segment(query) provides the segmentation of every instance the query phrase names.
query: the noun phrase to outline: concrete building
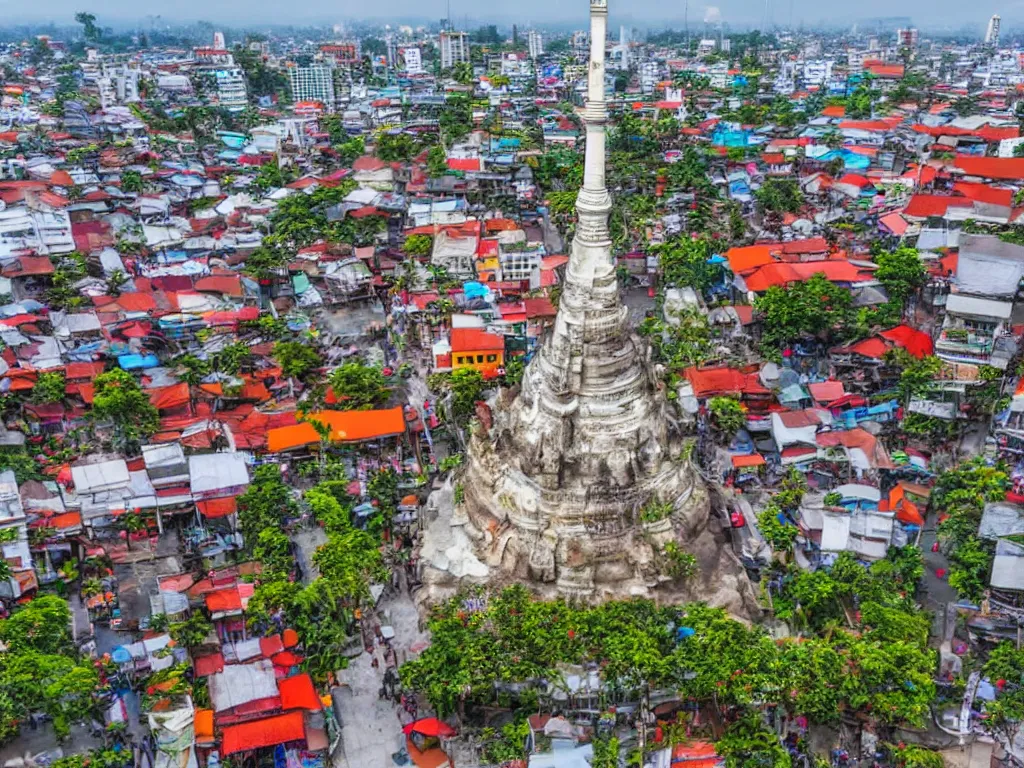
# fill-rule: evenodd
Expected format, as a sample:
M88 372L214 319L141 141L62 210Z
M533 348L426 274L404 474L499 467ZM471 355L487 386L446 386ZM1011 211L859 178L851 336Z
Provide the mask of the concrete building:
M470 61L470 46L468 33L455 31L442 31L439 36L439 44L441 65L441 69L449 69L458 63Z
M985 37L985 44L996 47L999 45L999 41L1001 18L998 14L994 14L990 19L987 26Z
M328 64L320 63L307 66L297 66L289 68L289 75L292 97L295 103L306 101L316 101L321 103L329 110L333 110L336 103L336 98L334 86L334 68Z
M402 49L402 56L406 73L410 75L418 75L423 73L422 53L419 47L413 46L408 46Z
M534 29L528 32L528 44L529 54L532 59L536 59L544 54L543 38L542 34Z

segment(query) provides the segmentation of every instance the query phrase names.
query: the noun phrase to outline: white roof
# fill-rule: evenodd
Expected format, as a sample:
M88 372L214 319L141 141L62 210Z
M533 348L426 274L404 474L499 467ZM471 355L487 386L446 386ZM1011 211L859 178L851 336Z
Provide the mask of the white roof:
M993 317L1005 320L1011 316L1013 306L1012 302L998 301L960 294L950 294L947 299L946 308L947 314L955 314L982 317Z
M249 477L244 457L239 453L214 453L189 456L190 489L194 495L232 487L248 485Z
M260 660L250 664L234 664L225 666L222 672L211 675L208 681L209 695L215 712L221 712L256 700L274 697L279 694L272 661Z
M142 450L145 466L148 468L154 468L160 466L173 466L184 463L185 459L183 447L177 442L142 446Z
M130 477L126 462L122 458L98 463L71 467L73 481L77 495L97 493L127 487L130 483Z
M1000 540L997 544L990 581L990 585L995 588L1019 591L1024 591L1024 547L1005 540Z

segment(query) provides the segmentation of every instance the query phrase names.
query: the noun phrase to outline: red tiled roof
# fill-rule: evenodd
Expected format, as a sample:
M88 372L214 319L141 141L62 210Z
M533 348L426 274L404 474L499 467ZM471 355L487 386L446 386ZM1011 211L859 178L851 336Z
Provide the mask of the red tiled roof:
M223 727L221 739L221 754L225 756L240 752L267 747L294 741L305 741L305 732L304 715L300 710L277 716L265 718L235 725Z
M963 170L966 174L985 178L1020 181L1024 179L1024 158L1013 158L979 157L963 155L958 155L955 160L955 167Z
M481 162L479 158L449 158L447 161L448 168L452 170L467 172L476 172L481 170Z
M907 350L912 355L920 359L932 354L934 350L932 338L926 333L905 325L900 325L891 329L880 332L880 336Z
M281 706L283 710L298 709L313 711L320 711L323 707L322 703L316 692L312 681L308 673L301 673L291 677L280 680L278 684L279 693L281 698Z
M972 201L965 197L954 197L946 195L914 194L903 211L903 215L915 218L923 218L944 216L950 206L963 207L972 207Z
M829 246L824 237L815 237L806 239L790 241L782 244L782 253L787 254L803 254L816 253L828 251Z
M212 612L240 611L242 607L241 597L239 593L238 588L234 586L230 588L207 593L205 596L206 607Z
M1011 207L1013 203L1013 190L1006 188L999 188L987 184L970 182L956 182L953 191L971 200L1007 207Z

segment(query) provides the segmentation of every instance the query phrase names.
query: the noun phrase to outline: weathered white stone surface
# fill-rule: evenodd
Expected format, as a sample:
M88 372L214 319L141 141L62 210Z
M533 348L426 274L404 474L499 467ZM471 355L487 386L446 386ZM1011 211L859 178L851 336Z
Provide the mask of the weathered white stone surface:
M683 434L670 416L639 339L630 331L627 308L621 304L608 226L611 201L605 186L604 40L607 9L603 2L591 3L590 97L584 113L587 137L584 182L577 201L579 220L554 329L528 367L518 397L506 407L496 407L491 430L480 429L471 439L469 461L460 479L466 498L456 507L444 498L435 500L440 517L428 528L422 555L426 600L437 600L450 594L462 583L484 579L472 561L486 565L490 581L505 579L530 583L541 595L596 600L658 593L682 599L703 599L745 616L755 610L753 592L718 523L711 520L708 493L684 454ZM666 575L665 546L671 540L698 558L700 574L681 585ZM640 524L640 510L651 501L672 503L672 517L654 524ZM459 548L472 549L473 558L455 556Z

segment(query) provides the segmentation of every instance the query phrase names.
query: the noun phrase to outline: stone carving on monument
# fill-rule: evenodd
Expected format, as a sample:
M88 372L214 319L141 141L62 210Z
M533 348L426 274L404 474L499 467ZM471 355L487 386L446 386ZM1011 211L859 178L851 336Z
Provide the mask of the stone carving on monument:
M728 608L733 614L751 616L757 611L753 590L718 521L711 516L708 490L689 461L685 437L667 411L667 404L649 365L647 351L630 327L627 310L620 298L608 227L611 200L605 185L605 137L604 48L608 10L604 0L591 0L591 62L585 110L586 146L584 182L577 201L578 223L554 327L527 368L517 398L497 405L490 430L479 427L470 439L467 464L459 480L465 493L457 506L449 490L433 500L439 516L427 529L421 553L425 602L445 598L466 582L524 582L544 597L560 596L589 601L634 596L697 599ZM670 541L696 557L700 573L682 582L670 576L666 546ZM661 520L641 521L641 511L654 503L671 512Z

